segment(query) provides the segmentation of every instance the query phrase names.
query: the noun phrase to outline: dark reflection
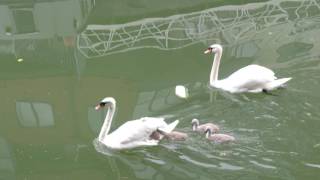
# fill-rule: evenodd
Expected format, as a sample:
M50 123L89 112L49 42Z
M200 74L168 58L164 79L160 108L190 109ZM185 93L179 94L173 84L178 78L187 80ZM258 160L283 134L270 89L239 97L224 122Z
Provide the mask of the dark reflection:
M225 5L235 5L247 3L264 2L268 0L248 0L242 1L234 0L222 1L200 0L196 1L188 0L182 4L179 0L167 1L160 2L156 0L142 1L144 0L125 1L117 2L119 1L105 0L96 0L97 7L95 8L98 9L92 13L95 18L90 18L90 20L96 24L116 24L134 21L138 19L142 19L146 17L166 17L172 15L180 14L190 12L194 12L211 7L215 7ZM168 8L167 3L170 2L170 8Z
M1 148L0 155L0 160L1 164L0 169L0 178L2 179L6 179L11 180L16 178L16 158L13 152L12 153L12 148L5 138L1 137L0 138L0 150Z
M319 74L319 2L314 0L293 1L285 0L233 6L208 6L194 10L192 4L181 13L170 13L162 18L148 18L140 11L133 22L117 20L113 23L105 24L103 19L110 12L100 8L96 9L96 0L60 0L58 1L16 1L8 3L0 2L0 97L2 104L0 111L1 126L0 151L0 177L4 179L168 179L248 179L300 179L313 176L319 168L318 118L319 96L317 92L320 87L318 80ZM191 139L182 143L163 142L159 147L122 152L106 155L97 150L92 143L100 129L105 112L97 112L92 108L104 96L113 96L117 101L119 111L115 118L112 128L117 127L125 121L143 116L162 116L181 120L178 129L190 134ZM223 44L225 48L221 68L221 75L224 76L238 68L251 63L261 64L280 72L282 76L291 75L295 78L286 90L276 92L280 96L248 95L233 95L208 91L207 85L212 59L202 56L203 48L214 42ZM191 133L190 120L195 117L199 118L204 122L213 121L220 125L223 132L230 133L236 137L237 143L231 146L218 146L204 141L203 136ZM190 89L191 99L181 100L174 96L174 87L178 84L186 85ZM140 2L127 2L127 6L138 8L149 7ZM297 169L312 175L296 174ZM131 15L123 10L124 14Z
M77 32L81 31L85 25L90 13L95 5L95 0L68 0L62 1L43 2L33 1L28 2L16 1L8 3L0 4L1 17L0 18L0 48L1 56L5 56L3 64L13 65L14 61L25 62L23 68L15 68L25 76L30 74L24 70L26 65L32 67L38 71L42 69L46 70L47 74L53 74L52 69L48 66L53 66L65 69L64 72L68 71L76 66L78 72L84 62L83 58L78 56L75 50ZM2 66L2 73L6 72L6 68ZM33 72L31 74L37 74Z
M278 58L280 62L283 61L287 61L293 59L297 56L303 57L307 53L312 49L314 45L313 44L309 44L301 42L290 42L292 43L285 44L278 48L277 51L280 56L279 58ZM291 53L291 52L295 52L296 53Z

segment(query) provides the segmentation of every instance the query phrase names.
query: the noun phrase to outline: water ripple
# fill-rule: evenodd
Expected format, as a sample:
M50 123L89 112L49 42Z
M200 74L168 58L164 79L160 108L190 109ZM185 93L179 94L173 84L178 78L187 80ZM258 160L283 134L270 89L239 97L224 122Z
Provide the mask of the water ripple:
M276 169L276 167L269 165L263 164L256 161L250 160L252 161L248 161L251 162L253 164L263 168L272 169Z
M303 164L309 167L318 168L320 169L320 164L309 163L305 163Z

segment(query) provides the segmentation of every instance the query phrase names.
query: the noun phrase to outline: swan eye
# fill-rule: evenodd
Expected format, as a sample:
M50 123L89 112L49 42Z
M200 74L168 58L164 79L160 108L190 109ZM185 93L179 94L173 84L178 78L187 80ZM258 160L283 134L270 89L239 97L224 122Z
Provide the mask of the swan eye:
M100 107L103 107L107 104L104 102L100 102L99 106L100 104Z
M208 47L205 51L204 54L212 53L213 48L212 47Z
M206 50L210 52L210 53L214 51L215 50L211 47L210 47Z

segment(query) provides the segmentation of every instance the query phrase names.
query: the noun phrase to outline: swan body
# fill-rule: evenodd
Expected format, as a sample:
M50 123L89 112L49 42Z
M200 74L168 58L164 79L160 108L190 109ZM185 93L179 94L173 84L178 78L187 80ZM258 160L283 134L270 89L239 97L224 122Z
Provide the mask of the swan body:
M210 128L212 132L216 133L217 132L220 130L219 126L215 124L211 123L200 124L198 119L192 119L191 124L192 122L192 130L197 132L204 133L208 127L209 128Z
M111 97L107 97L102 100L99 105L96 106L96 111L102 107L106 106L108 109L103 125L99 134L98 141L110 148L119 150L122 149L128 149L137 147L142 146L153 146L157 145L159 141L164 137L162 136L157 140L150 138L150 135L155 131L159 129L163 131L168 133L172 131L176 126L180 122L177 120L170 124L167 124L164 120L164 118L146 117L134 120L128 121L109 134L108 133L110 129L112 120L115 112L116 104L115 99Z
M205 133L206 138L211 141L218 143L225 143L235 141L235 138L233 136L225 134L219 134L213 133L212 135L212 129L210 128L206 128Z
M230 75L226 78L218 81L218 74L220 62L222 54L222 46L218 44L212 44L204 53L206 54L211 53L215 53L214 59L210 75L210 86L224 90L233 93L237 93L248 92L255 93L269 91L279 88L284 86L286 82L287 82L292 78L284 78L278 79L273 71L265 67L258 65L252 64L254 65L249 65L238 70Z

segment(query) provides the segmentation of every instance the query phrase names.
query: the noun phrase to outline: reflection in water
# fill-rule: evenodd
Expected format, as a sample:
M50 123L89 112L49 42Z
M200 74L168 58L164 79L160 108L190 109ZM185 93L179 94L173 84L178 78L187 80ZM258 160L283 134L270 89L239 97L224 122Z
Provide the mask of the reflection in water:
M19 120L22 126L27 127L46 127L53 126L54 124L54 119L51 105L44 103L39 103L31 102L33 103L25 102L16 102L16 106L17 114Z
M16 2L16 3L0 5L1 16L0 17L0 53L8 55L13 55L15 59L23 59L28 62L35 62L41 64L46 64L55 65L72 68L75 64L78 72L80 71L84 62L73 49L75 45L75 39L77 32L81 31L84 27L88 18L89 14L92 10L95 4L95 0L69 0L67 1L37 2ZM49 57L51 57L58 57L55 59Z
M294 86L291 91L277 92L280 96L276 98L268 96L250 95L236 95L220 94L227 97L227 101L219 95L210 102L206 90L206 83L200 82L194 82L186 84L189 88L196 87L194 90L200 94L187 102L175 99L173 86L155 90L139 91L135 105L134 116L144 113L155 114L164 114L181 120L180 128L189 132L191 117L199 117L205 121L215 121L223 126L223 131L233 133L239 141L230 147L213 145L203 141L202 137L191 135L191 140L183 144L171 144L163 142L163 146L148 150L138 150L132 154L121 153L116 155L109 155L116 167L130 167L136 178L141 179L167 179L167 175L179 179L243 179L270 178L293 179L297 176L293 171L298 167L318 163L300 163L299 158L309 158L308 151L315 156L317 150L308 149L314 145L316 140L306 140L311 134L301 132L299 125L295 124L297 117L305 120L305 116L319 117L319 114L299 114L290 112L301 108L312 112L311 107L318 104L311 96L299 99L307 103L303 104L296 101L286 104L285 102L294 97L293 92L306 96L312 85L319 87L319 84L311 79L306 78L310 85L302 86L309 90L304 91L296 90ZM319 57L317 36L319 29L316 25L319 20L320 7L318 1L268 1L270 2L251 5L213 8L205 11L188 14L179 15L161 19L150 19L122 25L90 26L78 37L79 50L87 57L103 56L139 48L152 47L163 49L175 49L184 47L201 41L219 39L229 48L227 54L234 58L251 58L258 62L262 62L277 69L282 68L282 73L289 73L291 69L298 72L295 76L297 81L308 74L303 70L319 70ZM198 20L193 24L202 25L211 21L200 19L200 15L205 13L209 14L206 18L212 17L212 13L221 20L221 26L212 25L198 34L197 38L189 38L185 32L189 32L187 24L188 20ZM181 33L174 34L172 30L177 32L178 20L180 20ZM304 141L301 145L309 148L299 148L299 142ZM160 154L164 151L170 151L164 156ZM166 29L171 21L170 29ZM219 33L215 33L220 26ZM318 77L319 73L313 72ZM312 96L319 98L317 94ZM284 118L281 114L286 114ZM298 136L294 134L300 132Z
M25 8L24 3L14 6L0 5L0 53L1 58L0 75L0 97L2 105L0 109L1 155L0 178L9 179L175 179L299 179L307 177L314 180L318 173L319 135L319 94L315 93L320 87L319 80L319 24L320 6L317 0L284 0L235 6L223 6L186 14L180 14L166 18L155 19L147 19L119 25L86 25L95 4L92 0L66 0L62 1L42 2L34 1ZM181 120L178 129L191 135L188 141L175 143L163 141L158 147L100 155L106 152L92 145L92 140L97 137L104 115L93 111L93 107L98 100L106 96L116 97L121 112L116 117L114 128L126 120L145 115L161 115ZM221 73L226 74L241 63L261 63L278 71L281 67L281 76L293 75L295 80L287 91L277 91L278 97L255 95L232 95L207 91L207 75L200 78L195 73L206 73L207 67L195 67L203 57L194 52L199 42L206 43L205 47L212 42L221 42L226 48L225 61ZM213 121L220 125L223 131L236 136L237 142L229 146L218 145L207 142L203 136L191 133L190 120L196 116L204 122ZM152 47L165 50L176 49L177 52L183 51L183 58L177 54L169 55L161 50L161 59L191 62L183 64L188 71L178 63L168 67L168 61L147 64L135 71L127 67L135 67L135 61L123 63L122 60L133 56L143 62L150 61L145 55L152 57L157 53L149 49L143 49L143 53L130 54L118 53L146 47ZM182 80L190 91L191 97L186 101L178 99L173 95L177 79ZM132 77L134 73L141 70L161 74L158 82L153 80L153 75L139 75ZM128 70L127 74L117 74L124 69ZM105 64L112 66L101 67L102 71L96 69ZM23 62L17 63L18 58L23 58ZM295 173L305 171L307 175ZM87 59L100 56L100 59ZM163 75L164 70L170 75Z
M16 2L16 3L0 5L1 13L2 11L1 20L1 27L0 31L1 39L13 40L22 39L44 39L58 36L67 37L64 40L65 44L70 44L68 37L81 29L95 4L95 0L69 0L67 1L37 2L39 3L31 2L24 3L22 2ZM73 10L69 10L71 6Z
M211 178L201 174L196 174L192 172L192 167L189 167L176 162L172 163L171 161L178 160L179 154L173 150L163 150L170 152L169 156L167 160L163 160L161 156L163 156L162 151L160 154L156 155L147 151L142 149L131 152L123 153L111 152L101 144L99 145L98 141L94 141L95 148L99 152L105 154L107 159L114 171L117 171L118 177L119 179L124 178L120 171L121 167L125 166L130 168L136 178L141 179L171 179L169 178L181 179L185 178L190 179L211 179ZM183 159L183 157L180 158Z
M90 25L77 37L77 46L79 51L88 58L107 55L120 52L142 48L146 48L151 47L166 50L182 48L197 43L202 42L205 44L219 43L221 42L230 45L244 43L232 52L237 57L243 57L254 56L261 46L261 41L269 42L276 41L276 47L291 40L292 33L297 33L308 30L318 28L314 25L304 24L308 29L301 28L301 20L316 18L315 10L319 11L319 3L315 0L307 0L303 1L297 0L275 0L264 3L259 3L237 6L224 6L186 14L181 14L172 16L165 18L154 18L131 22L125 24L109 25ZM264 36L256 35L263 32ZM282 31L284 25L287 31ZM249 42L242 42L250 40Z
M138 94L137 103L136 103L133 115L136 119L137 118L143 114L146 115L146 114L151 115L159 115L165 113L174 109L179 109L186 105L186 101L182 100L179 100L176 96L174 91L174 87L169 87L167 88L154 91L143 91ZM206 84L204 84L200 82L197 82L193 83L185 84L192 96L189 101L191 101L196 98L197 98L203 94L206 90Z
M15 179L15 173L16 169L15 158L12 152L12 149L6 139L2 137L0 137L0 175L0 179L4 179L9 180Z

